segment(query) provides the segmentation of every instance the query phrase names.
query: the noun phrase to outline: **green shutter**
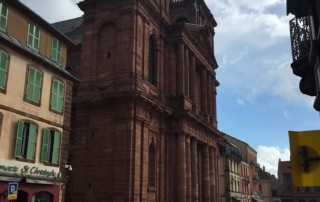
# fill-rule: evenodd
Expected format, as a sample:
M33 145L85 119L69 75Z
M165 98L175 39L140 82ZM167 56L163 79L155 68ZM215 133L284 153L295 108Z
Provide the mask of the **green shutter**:
M7 24L7 20L8 10L6 5L1 2L0 3L0 28L4 30L6 30Z
M41 162L48 162L48 156L49 142L50 130L49 130L45 128L44 130L43 128L43 136L42 143L41 158Z
M64 92L64 87L63 83L59 82L59 86L57 87L59 87L58 94L57 109L59 112L62 112L63 108Z
M54 134L54 140L52 154L52 164L57 164L59 163L60 147L60 142L61 136L60 138L60 133L55 131Z
M29 136L27 146L27 150L26 159L30 160L34 160L35 154L35 148L37 136L37 129L35 125L30 124L29 132Z
M42 76L41 72L33 68L29 68L28 77L27 87L26 94L26 98L37 103L41 102L40 101L41 89Z
M60 64L61 62L61 46L59 41L58 40L57 49L57 60Z
M64 92L64 84L61 82L57 80L53 80L52 87L51 104L51 109L58 111L58 112L62 112L63 110Z
M23 136L24 122L20 120L19 120L17 124L16 142L15 149L15 157L22 157L22 146Z
M52 42L51 55L51 59L54 60L56 60L57 56L56 48L57 46L57 41L54 37L52 40Z
M7 69L7 63L8 57L4 52L0 50L0 88L3 89L5 88L6 81Z
M57 80L53 80L52 84L52 88L51 101L51 109L56 110L57 108L57 96L58 86L58 82Z
M41 72L40 72L36 70L35 80L34 87L34 97L33 97L35 102L39 103L40 102L41 88L42 75Z

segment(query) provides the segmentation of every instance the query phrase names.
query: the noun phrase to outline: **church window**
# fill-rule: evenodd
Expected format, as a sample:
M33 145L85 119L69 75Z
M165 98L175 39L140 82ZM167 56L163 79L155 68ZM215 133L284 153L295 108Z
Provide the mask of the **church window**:
M151 35L149 39L149 62L148 80L151 84L155 85L157 80L157 58L156 51L157 53L156 46L156 40L154 35Z

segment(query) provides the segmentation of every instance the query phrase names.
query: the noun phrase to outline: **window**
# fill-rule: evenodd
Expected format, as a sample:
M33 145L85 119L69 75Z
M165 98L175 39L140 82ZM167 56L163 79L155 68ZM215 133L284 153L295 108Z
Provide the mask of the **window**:
M7 26L7 21L8 9L6 5L2 2L0 0L0 30L6 30Z
M24 121L20 120L18 121L16 137L15 153L15 157L22 158L33 161L35 158L35 154L37 135L37 128L38 127L33 124L29 123L25 123Z
M151 84L155 85L156 84L157 76L157 67L156 44L156 40L154 35L151 35L149 39L149 63L148 80Z
M57 63L61 63L61 50L60 41L54 38L52 40L51 58L51 59L57 62Z
M48 163L52 164L57 165L59 164L60 146L61 136L59 132L45 128L43 131L42 145L41 158L41 162Z
M52 194L45 192L37 192L39 193L35 193L32 197L32 201L35 202L41 201L42 202L51 202L53 201L53 197Z
M52 110L63 113L62 112L63 110L64 92L64 84L60 81L56 79L55 78L52 82L51 97L50 105Z
M30 101L35 103L40 104L41 91L42 79L42 73L38 70L32 67L29 67L28 70L27 80L26 91L26 96L25 94L26 99Z
M299 192L305 192L305 187L299 187Z
M311 186L310 188L310 192L314 192L315 191L315 187Z
M27 44L31 47L37 50L39 50L40 34L40 29L32 23L29 23L28 32L28 39Z
M153 144L151 144L149 148L149 154L148 171L148 186L151 187L155 187L155 183L156 169L156 152L155 148Z
M8 68L8 56L4 51L0 49L0 91L1 91L5 92L6 88Z

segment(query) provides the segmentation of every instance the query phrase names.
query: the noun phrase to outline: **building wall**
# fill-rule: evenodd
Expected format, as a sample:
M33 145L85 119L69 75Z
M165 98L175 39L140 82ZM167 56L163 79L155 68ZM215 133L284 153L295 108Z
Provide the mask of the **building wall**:
M45 192L50 193L53 202L64 201L64 195L65 183L68 173L64 170L67 163L70 128L72 95L73 83L76 79L63 69L66 62L66 46L73 44L33 12L18 1L1 1L0 3L7 5L8 9L7 24L7 30L0 30L0 50L4 52L8 56L6 82L4 89L1 89L0 96L0 189L0 196L7 190L9 181L17 181L19 185L18 199L22 201L30 201L34 200L33 195ZM36 126L35 137L35 141L34 156L33 160L29 160L25 157L19 157L15 154L17 138L17 127L19 119L31 123ZM43 130L44 128L59 132L60 136L59 149L57 149L58 160L57 164L50 162L45 163L40 161L43 150ZM33 103L26 99L28 72L28 67L33 67L40 71L42 76L40 95L40 102L37 104ZM31 51L27 45L26 39L28 32L28 28L27 23L31 21L41 28L40 46L40 51ZM63 83L64 88L62 101L63 105L62 112L54 111L50 104L52 92L53 79L57 79ZM51 61L51 37L59 38L61 44L62 65ZM31 142L30 138L27 142Z
M217 84L214 71L216 65L211 55L200 48L200 42L195 42L194 36L189 33L187 25L171 25L168 10L168 1L84 1L79 6L84 11L83 38L81 49L70 52L71 56L81 54L81 61L73 56L69 64L76 67L75 71L82 81L77 90L73 105L74 118L73 123L74 128L71 140L73 147L70 152L70 157L73 167L72 180L69 185L69 201L163 201L218 200L218 163L217 138L220 136L216 126L215 101L215 88ZM150 36L154 36L156 43L156 78L154 82L149 80L149 50ZM195 36L203 37L200 32L205 27L188 25L193 28Z
M7 33L16 39L25 44L27 44L27 38L29 21L33 23L40 27L41 27L40 32L40 46L39 50L40 54L48 58L52 57L51 56L52 38L55 37L60 40L64 39L45 27L37 17L30 16L19 7L19 8L9 5L8 19L7 26ZM66 44L62 43L61 48L61 62L62 66L66 67L67 57L67 48ZM19 24L19 26L15 25Z

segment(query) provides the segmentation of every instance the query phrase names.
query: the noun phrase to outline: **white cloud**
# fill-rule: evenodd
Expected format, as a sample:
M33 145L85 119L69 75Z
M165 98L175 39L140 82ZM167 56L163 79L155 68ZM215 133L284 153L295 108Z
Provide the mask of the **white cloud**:
M243 99L237 98L236 101L238 104L244 106L245 105L245 101Z
M278 166L278 162L280 158L281 160L282 161L286 161L290 160L290 152L289 148L281 148L277 146L269 146L259 145L257 149L257 154L258 164L259 162L261 167L264 166L266 171L277 176Z
M19 0L28 7L50 23L70 19L81 16L83 13L78 7L76 4L81 0L54 0L56 1L50 0Z

